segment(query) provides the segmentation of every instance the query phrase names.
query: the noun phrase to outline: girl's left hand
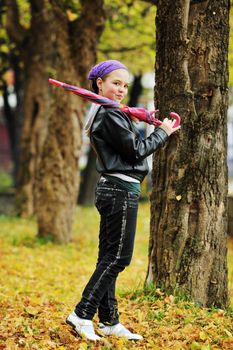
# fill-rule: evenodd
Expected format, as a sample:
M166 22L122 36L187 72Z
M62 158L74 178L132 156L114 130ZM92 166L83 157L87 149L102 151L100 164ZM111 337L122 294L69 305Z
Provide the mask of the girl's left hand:
M165 118L163 121L163 122L159 127L163 129L168 135L169 136L173 133L180 129L181 127L180 125L176 127L174 127L174 126L176 122L176 120L174 119Z

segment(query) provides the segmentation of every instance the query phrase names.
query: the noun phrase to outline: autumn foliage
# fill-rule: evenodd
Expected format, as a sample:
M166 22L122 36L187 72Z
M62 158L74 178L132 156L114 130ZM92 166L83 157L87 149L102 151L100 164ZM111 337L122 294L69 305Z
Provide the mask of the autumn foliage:
M86 341L77 336L65 322L65 318L73 308L80 297L83 288L94 267L97 251L98 229L98 216L94 208L77 208L77 218L74 229L75 235L72 243L66 246L55 245L50 242L37 241L36 236L36 223L32 220L5 217L1 217L0 248L1 263L0 276L0 349L41 349L45 350L52 349L78 349L82 350L91 349L116 349L121 350L130 349L145 349L204 350L215 349L228 350L233 349L233 312L230 308L226 310L200 308L183 295L166 295L159 289L152 286L143 291L143 285L146 273L147 261L147 250L149 231L149 204L141 204L139 214L136 245L132 264L119 276L118 289L119 302L122 323L144 336L144 340L140 342L131 342L124 339L119 340L113 337L105 338L100 344L94 344ZM230 250L229 259L230 277L232 277L232 263L233 255ZM233 288L230 280L230 292Z

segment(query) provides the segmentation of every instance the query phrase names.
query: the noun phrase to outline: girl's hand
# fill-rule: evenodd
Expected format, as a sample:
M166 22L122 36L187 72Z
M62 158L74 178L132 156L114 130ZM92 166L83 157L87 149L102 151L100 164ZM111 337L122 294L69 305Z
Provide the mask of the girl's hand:
M176 122L175 118L174 120L173 120L166 118L163 121L163 122L159 127L163 129L168 135L169 136L173 133L180 129L181 127L180 125L176 127L174 127L174 126Z

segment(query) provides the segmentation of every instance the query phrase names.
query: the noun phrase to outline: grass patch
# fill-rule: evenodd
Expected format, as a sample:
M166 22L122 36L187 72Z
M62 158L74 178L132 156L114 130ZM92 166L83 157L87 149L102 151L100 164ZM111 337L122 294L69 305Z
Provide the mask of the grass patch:
M13 181L12 177L9 173L0 171L0 191L4 191L7 190L13 186Z

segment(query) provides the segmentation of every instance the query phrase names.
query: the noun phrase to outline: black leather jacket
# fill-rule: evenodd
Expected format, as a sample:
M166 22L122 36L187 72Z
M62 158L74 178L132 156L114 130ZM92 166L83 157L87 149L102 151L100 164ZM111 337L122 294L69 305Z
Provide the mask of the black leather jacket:
M147 174L149 169L146 157L153 153L158 149L163 146L168 138L167 133L161 128L156 128L149 137L143 139L137 129L134 125L130 117L119 109L106 107L102 106L97 113L95 117L91 128L90 137L91 144L97 155L97 160L96 164L97 170L101 174L114 172L121 173L142 181Z

